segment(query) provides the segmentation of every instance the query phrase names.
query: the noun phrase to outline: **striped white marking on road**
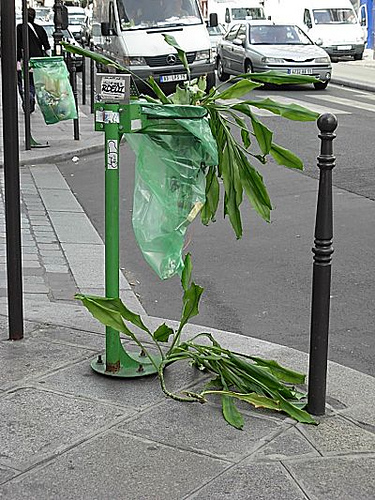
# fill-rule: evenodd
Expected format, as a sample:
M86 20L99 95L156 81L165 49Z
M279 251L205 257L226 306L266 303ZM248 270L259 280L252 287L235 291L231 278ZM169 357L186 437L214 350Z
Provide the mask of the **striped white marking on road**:
M294 103L307 108L320 114L327 113L331 113L339 115L340 114L352 114L348 111L342 110L334 108L328 105L320 105L313 103L309 101L304 101L292 98L288 98L283 96L273 95L271 98L276 101L283 103L288 104ZM324 96L316 96L316 99L328 100L332 101L335 99L330 97L329 95L329 99Z
M320 99L325 100L346 106L361 109L372 112L375 112L375 105L369 103L358 101L353 100L339 97L327 96L320 96Z

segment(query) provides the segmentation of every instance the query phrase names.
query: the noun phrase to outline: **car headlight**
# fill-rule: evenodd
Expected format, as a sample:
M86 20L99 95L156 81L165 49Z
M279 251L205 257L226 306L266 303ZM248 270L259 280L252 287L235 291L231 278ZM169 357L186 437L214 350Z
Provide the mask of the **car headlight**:
M315 58L315 63L329 63L330 61L330 60L329 56L325 56L321 57Z
M284 59L280 58L270 57L262 57L261 61L264 63L272 63L283 64L285 62Z
M146 62L144 58L139 56L137 57L131 57L125 56L123 59L125 65L128 66L146 66Z
M195 60L197 61L208 60L210 59L210 50L205 50L201 51L197 51L196 54Z

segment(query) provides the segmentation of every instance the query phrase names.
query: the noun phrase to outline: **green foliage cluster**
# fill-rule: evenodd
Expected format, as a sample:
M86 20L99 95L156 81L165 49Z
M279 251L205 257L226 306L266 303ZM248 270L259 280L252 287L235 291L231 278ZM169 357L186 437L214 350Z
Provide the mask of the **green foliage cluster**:
M138 345L158 371L162 390L167 396L179 401L205 403L209 394L221 397L223 416L228 423L238 429L243 427L243 418L235 402L239 400L255 406L283 412L300 422L315 424L312 417L304 410L307 398L294 386L304 384L305 376L282 366L273 360L268 360L233 352L222 347L210 333L202 333L187 341L181 341L182 330L188 321L199 313L198 308L203 289L191 280L192 265L189 253L185 258L181 282L183 290L183 305L179 327L175 330L163 323L152 333L139 316L132 312L117 298L106 298L80 294L76 296L101 323L127 335ZM271 71L264 73L247 73L230 80L231 87L221 85L206 92L206 77L191 80L185 52L179 47L175 39L169 35L164 35L166 42L175 48L189 76L189 81L185 82L170 96L166 95L151 76L146 83L157 97L143 96L147 101L165 105L173 104L202 106L206 111L211 130L216 141L219 157L218 166L208 168L206 175L206 202L200 214L204 225L214 220L219 204L221 181L224 191L224 216L228 216L237 238L243 236L240 209L244 193L258 214L266 221L270 220L271 203L262 177L253 164L254 160L264 165L269 155L279 164L294 169L303 169L302 162L296 155L274 142L272 131L258 119L252 108L264 109L288 119L298 121L315 121L318 114L296 104L282 104L271 99L232 101L241 98L252 90L268 83L277 84L296 84L317 82L315 78L301 75L289 75ZM193 366L212 375L212 380L199 392L171 393L165 385L164 369L169 365L183 360L191 362ZM129 72L129 70L101 54L63 43L66 50L93 58L98 64L109 66L119 72ZM129 324L139 328L148 335L149 343L141 342ZM151 344L160 354L161 362L157 363L148 350ZM241 141L237 141L233 132L239 129Z

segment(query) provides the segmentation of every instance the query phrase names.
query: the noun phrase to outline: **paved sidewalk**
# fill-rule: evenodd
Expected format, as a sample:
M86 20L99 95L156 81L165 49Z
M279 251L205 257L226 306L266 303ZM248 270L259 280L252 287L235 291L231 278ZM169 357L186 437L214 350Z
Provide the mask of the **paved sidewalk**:
M373 58L373 51L366 48L363 60L357 61L350 60L346 61L342 61L332 64L332 83L362 90L374 92L375 90L375 61Z
M25 339L17 342L8 342L4 209L3 196L0 201L0 358L2 368L0 378L0 497L8 500L95 499L116 500L131 499L264 499L373 500L375 488L375 385L372 377L334 363L329 362L327 411L318 426L300 425L283 415L244 406L245 426L243 431L234 430L222 419L220 405L214 400L206 405L178 403L164 398L155 376L132 380L115 380L97 375L90 369L90 361L104 350L104 330L73 297L76 292L103 294L104 273L103 266L104 244L51 158L53 154L69 157L80 154L80 148L72 149L72 124L67 122L51 140L51 150L22 151L21 183L25 326ZM283 346L231 333L203 328L214 333L219 342L231 349L275 359L292 368L307 372L307 354ZM197 388L205 382L205 375L189 367L174 365L168 369L167 383L172 390ZM126 279L121 274L121 297L130 308L139 313L152 329L165 320L148 316ZM82 148L100 148L104 137L92 132L92 117L82 108ZM277 172L279 182L286 186L290 183L290 174L286 168ZM300 176L305 188L312 192L316 189L316 180ZM203 329L191 324L185 332L190 336ZM346 200L355 211L359 207L353 195ZM35 132L43 136L35 115ZM4 186L3 170L0 170L1 194Z

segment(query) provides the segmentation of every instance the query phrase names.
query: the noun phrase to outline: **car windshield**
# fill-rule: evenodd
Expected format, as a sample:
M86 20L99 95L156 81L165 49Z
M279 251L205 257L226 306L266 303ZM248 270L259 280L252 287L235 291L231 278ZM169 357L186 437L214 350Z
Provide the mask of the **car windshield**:
M147 29L153 27L181 26L202 23L202 19L195 0L117 0L118 11L121 30Z
M249 40L251 44L284 45L308 45L313 43L296 25L257 25L255 26L251 26L249 32Z
M53 39L53 34L55 31L55 27L52 23L51 25L41 25L45 30L47 34L48 38ZM63 38L66 40L68 40L72 38L72 36L69 32L68 30L61 30Z
M85 16L79 15L69 15L68 19L69 25L79 25L84 24L85 18Z
M262 8L248 8L242 7L240 8L233 8L231 9L232 15L233 20L242 20L251 19L256 20L265 19L264 15L263 10Z
M329 24L333 23L342 24L353 24L357 23L357 19L353 9L347 8L332 8L330 9L317 9L313 10L313 16L315 24Z

